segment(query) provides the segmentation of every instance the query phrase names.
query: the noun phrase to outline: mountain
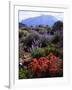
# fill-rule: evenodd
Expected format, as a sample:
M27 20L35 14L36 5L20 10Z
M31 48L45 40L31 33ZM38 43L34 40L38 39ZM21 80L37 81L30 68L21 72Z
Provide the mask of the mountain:
M58 19L51 15L42 15L40 16L34 17L26 19L21 21L22 24L31 25L47 25L52 26L57 20Z

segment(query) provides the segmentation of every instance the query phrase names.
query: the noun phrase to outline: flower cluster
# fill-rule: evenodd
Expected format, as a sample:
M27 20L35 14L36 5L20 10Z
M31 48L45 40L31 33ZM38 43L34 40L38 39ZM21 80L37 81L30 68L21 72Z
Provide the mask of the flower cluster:
M37 77L42 73L40 72L45 72L50 74L51 76L55 76L61 69L61 67L60 67L62 63L62 60L61 60L57 57L54 55L52 54L54 53L50 53L47 57L40 57L39 59L35 58L33 58L31 62L28 66L28 67Z
M55 76L58 72L59 74L61 69L62 71L62 67L60 66L64 65L62 63L64 62L60 59L58 58L60 57L55 57L57 56L53 55L53 53L50 53L48 56L48 57L50 61L49 74L50 72L51 76Z
M50 63L48 59L44 57L42 57L38 59L34 58L33 57L32 61L28 66L28 68L32 70L32 71L35 75L39 76L42 71L46 72L47 71L49 67L49 63Z

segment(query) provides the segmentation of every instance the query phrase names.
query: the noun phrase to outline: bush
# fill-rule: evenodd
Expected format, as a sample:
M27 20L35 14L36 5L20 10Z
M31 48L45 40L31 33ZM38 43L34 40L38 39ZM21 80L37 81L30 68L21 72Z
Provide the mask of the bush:
M53 44L48 44L48 46L46 47L37 48L33 48L31 52L32 57L36 58L34 57L40 58L38 57L46 56L50 53L52 52L54 54L60 58L63 59L63 53L62 48L57 48L53 46L51 45Z
M44 56L45 56L45 50L42 48L36 48L32 49L31 56L32 54L32 57L36 58L34 57L38 58Z
M54 51L55 49L51 44L47 44L49 45L43 49L45 49L45 54L48 55L49 53Z
M44 28L40 28L38 32L41 34L47 33L47 30Z
M23 33L24 36L26 36L30 33L28 31L24 29L25 30L20 29L19 32L19 33Z
M55 77L59 76L63 76L63 62L60 58L56 56L52 53L51 53L48 55L48 59L50 60L49 72L51 77L54 76L52 77L56 76Z
M46 56L51 52L55 53L56 52L54 47L53 47L50 45L46 46L48 47L36 48L32 49L32 52L31 53L32 57L36 58L34 57L38 58L41 57Z
M41 47L45 47L48 46L49 42L47 38L44 37L40 39L40 41Z
M60 58L63 59L63 50L57 49L56 48L54 54Z
M60 38L61 37L57 34L56 34L52 41L52 43L57 44L59 42Z
M31 70L35 78L36 76L36 78L39 77L37 78L42 77L59 77L63 76L63 62L60 58L59 60L59 57L55 56L53 53L49 53L48 56L49 57L41 57L37 59L38 58L33 58L31 62L28 66L28 69Z
M62 48L57 48L50 45L46 46L48 47L45 47L45 54L47 55L52 52L54 54L60 58L63 59L63 53Z
M19 67L19 79L22 79L27 78L28 70L23 68L24 67Z
M44 57L42 57L38 59L34 58L33 58L31 63L28 65L28 69L32 71L34 73L34 77L40 77L45 76L41 73L44 72L44 73L48 70L49 66L49 62L50 63L48 59Z
M39 39L38 35L32 34L29 35L25 38L23 43L25 43L23 44L29 47L33 46L32 45L32 43L34 40L38 40Z
M52 28L53 31L62 30L63 30L63 22L62 21L59 21L55 22Z
M22 38L23 36L23 31L22 33L20 29L19 32L19 38Z

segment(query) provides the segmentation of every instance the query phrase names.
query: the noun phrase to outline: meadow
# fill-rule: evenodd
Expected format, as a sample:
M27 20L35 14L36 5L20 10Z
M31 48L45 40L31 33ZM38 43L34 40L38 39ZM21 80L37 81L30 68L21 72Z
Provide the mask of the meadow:
M52 26L46 25L28 25L20 23L19 24L19 79L23 79L38 78L46 78L59 77L63 77L63 22L61 21L56 21Z

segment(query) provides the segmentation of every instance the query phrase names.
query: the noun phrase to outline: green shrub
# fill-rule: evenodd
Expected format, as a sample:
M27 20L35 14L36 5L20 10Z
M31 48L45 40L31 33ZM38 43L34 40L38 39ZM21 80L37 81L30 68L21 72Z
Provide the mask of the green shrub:
M48 39L44 37L40 39L41 47L47 47L49 43Z
M24 45L28 46L26 47L31 47L32 46L32 42L35 40L38 40L39 38L40 37L36 34L31 34L33 33L30 34L25 38L23 44L24 42Z
M31 52L32 57L36 58L34 57L38 58L41 57L46 56L50 53L52 52L53 54L57 56L61 59L63 59L63 54L61 49L60 48L56 48L50 45L46 46L48 47L38 48L33 48Z
M32 57L33 57L36 58L34 57L38 58L44 56L45 56L45 52L44 48L36 48L32 49L32 53L31 51Z
M24 36L25 37L29 35L29 32L25 30L21 30L20 28L19 33L20 38L21 37Z
M22 79L27 78L28 70L21 67L19 67L19 79Z
M58 49L55 49L55 50L54 54L60 58L61 59L63 59L63 55L62 50Z
M63 49L61 48L57 48L51 45L48 45L45 49L45 53L48 54L51 52L55 55L61 59L63 59L63 52L62 54L63 50L62 52Z
M52 41L52 43L54 43L55 44L59 42L60 38L61 37L57 34L56 34Z
M43 56L47 56L50 52L54 52L55 50L55 48L50 45L46 46L48 47L37 48L33 48L31 53L32 57L33 57L36 58L34 57L38 58Z
M52 28L53 31L62 30L63 30L63 22L62 21L59 21L55 22Z
M46 48L45 46L45 54L48 55L51 51L51 47L47 46Z
M51 52L55 55L61 59L63 59L63 52L62 54L63 51L62 50L64 49L60 48L56 48L54 45L53 47L51 43L50 45L48 45L45 49L46 54L49 54Z

